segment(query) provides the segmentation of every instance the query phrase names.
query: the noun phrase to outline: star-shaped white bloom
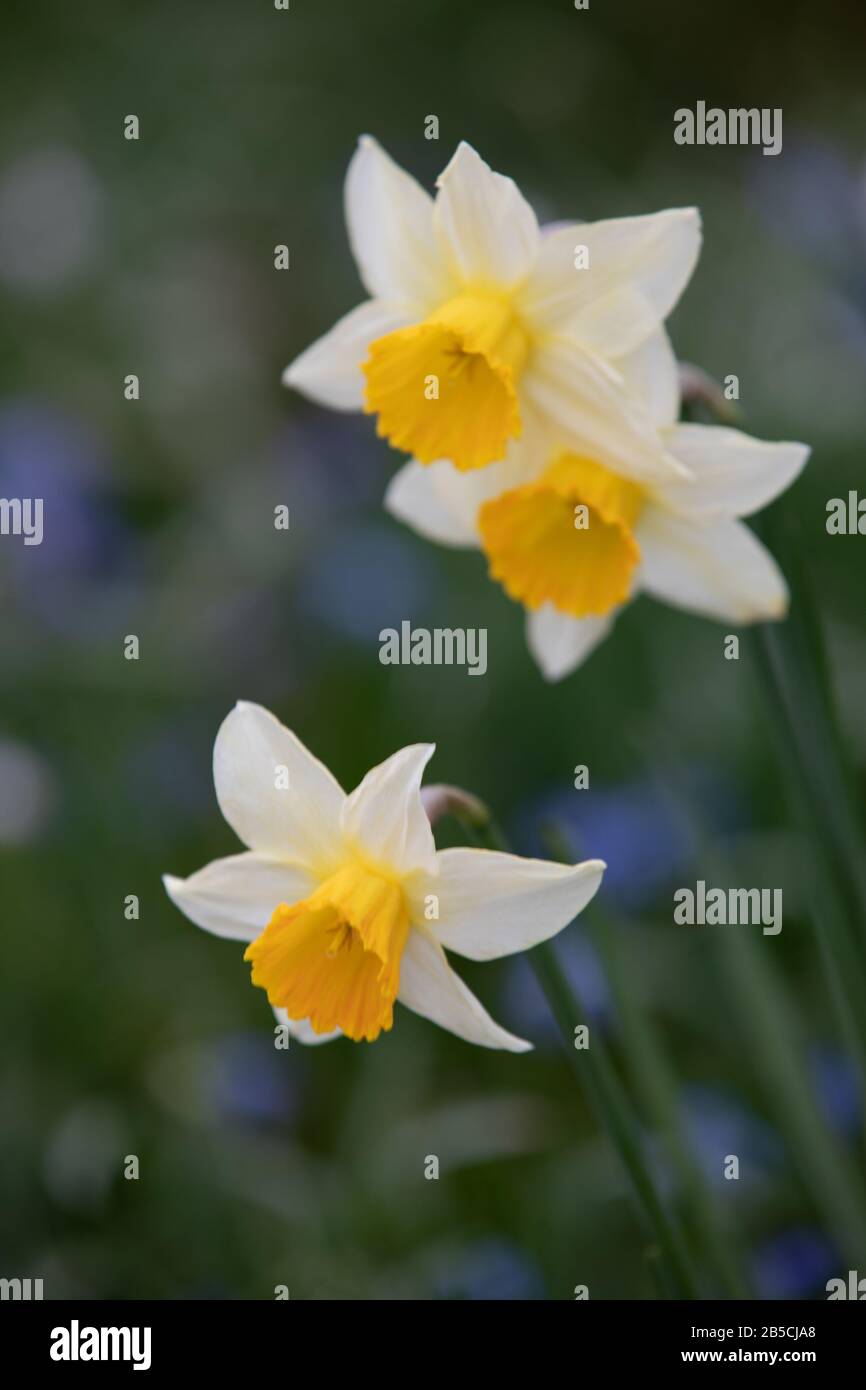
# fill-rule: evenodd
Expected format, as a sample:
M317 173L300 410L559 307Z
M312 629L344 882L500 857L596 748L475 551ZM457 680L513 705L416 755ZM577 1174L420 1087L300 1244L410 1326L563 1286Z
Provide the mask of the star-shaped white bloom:
M287 367L283 381L325 405L376 414L379 434L427 465L444 458L465 472L502 460L509 442L519 439L532 456L538 433L553 428L567 446L590 449L601 462L638 481L676 474L679 465L664 450L623 378L620 364L658 330L691 276L701 246L699 216L694 208L540 229L534 213L512 180L491 170L470 145L462 142L438 181L435 201L370 138L364 136L346 174L345 206L350 242L369 298Z
M169 896L194 923L217 935L247 942L253 982L265 988L278 1017L301 1042L323 1042L342 1035L371 1041L391 1026L395 1000L473 1044L522 1052L532 1046L499 1027L449 966L443 947L474 960L487 960L525 950L555 935L581 911L599 887L605 866L598 859L570 866L466 847L437 851L419 791L424 768L434 750L432 745L408 746L372 770L348 797L330 773L271 713L256 704L239 703L222 724L214 748L214 779L220 810L249 850L211 863L186 880L164 876Z
M461 475L444 463L425 468L413 460L393 478L385 501L389 511L422 534L445 545L479 547L487 554L491 576L528 609L527 634L531 651L548 680L558 680L579 665L610 631L621 607L641 591L679 607L725 622L746 623L785 616L788 590L774 558L740 519L764 507L792 483L809 458L806 444L762 442L732 428L678 423L679 399L677 367L665 335L658 331L621 364L624 377L652 424L659 449L683 465L683 476L639 483L609 468L599 455L550 440L533 462L514 454L479 474Z

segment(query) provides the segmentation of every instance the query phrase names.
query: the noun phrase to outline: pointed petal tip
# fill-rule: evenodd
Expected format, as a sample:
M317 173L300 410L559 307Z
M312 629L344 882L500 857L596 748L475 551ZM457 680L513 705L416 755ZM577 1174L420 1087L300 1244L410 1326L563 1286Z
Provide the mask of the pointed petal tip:
M436 752L436 744L432 742L420 742L412 745L407 745L407 751L412 750L417 756L420 763L422 778L424 771Z
M605 872L608 866L606 861L596 858L592 858L579 861L573 863L565 860L557 860L543 859L539 861L544 864L557 863L562 870L571 873L579 872L585 874Z
M419 742L410 745L406 745L404 749L399 751L408 752L414 752L423 762L424 767L431 760L436 751L436 742Z
M270 712L255 702L242 699L237 699L224 717L217 732L217 740L226 726L238 716L245 716L262 713L271 718L276 718Z
M370 153L384 153L383 147L377 139L371 133L365 132L358 135L357 145L352 157L353 161L363 154Z
M484 162L478 152L467 140L461 139L458 143L451 157L445 167L436 179L436 187L441 188L445 179L449 176L457 165L468 157Z
M702 235L703 225L703 221L701 211L696 205L668 208L665 213L659 215L665 215L669 217L675 218L684 223L694 223L698 233Z

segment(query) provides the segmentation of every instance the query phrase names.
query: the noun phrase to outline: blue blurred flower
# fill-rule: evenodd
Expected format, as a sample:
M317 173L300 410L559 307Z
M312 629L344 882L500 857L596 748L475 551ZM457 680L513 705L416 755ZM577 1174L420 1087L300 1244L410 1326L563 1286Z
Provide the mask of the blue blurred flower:
M8 547L6 551L20 602L37 611L41 619L57 629L91 627L98 622L99 605L87 602L81 590L90 587L102 589L107 581L134 573L138 555L129 530L112 495L99 447L78 422L43 403L20 400L0 410L0 496L43 499L43 538L41 545Z
M782 1142L770 1126L733 1095L713 1086L690 1084L682 1088L679 1106L679 1118L686 1142L706 1181L721 1196L732 1197L738 1190L766 1179L784 1162L784 1148ZM646 1155L665 1199L671 1199L678 1190L680 1179L667 1146L659 1134L650 1133L645 1136ZM725 1176L726 1162L729 1156L734 1156L740 1161L737 1180Z
M703 1168L708 1181L721 1190L729 1190L731 1181L724 1176L725 1158L731 1154L739 1158L739 1183L747 1183L777 1167L783 1159L783 1145L773 1130L736 1097L715 1087L693 1084L684 1087L681 1104L683 1122L697 1159Z
M825 303L825 311L831 318L833 335L862 360L866 352L866 168L853 169L847 157L829 145L807 140L786 145L784 164L781 160L771 182L756 173L752 193L761 215L779 238L795 245L796 249L820 265L837 299Z
M824 1293L827 1280L835 1275L842 1266L842 1260L832 1241L819 1228L799 1227L781 1233L762 1243L752 1257L752 1276L759 1295L762 1299L789 1299L813 1297Z
M809 1063L818 1100L827 1123L846 1137L855 1137L860 1133L863 1122L863 1096L857 1067L851 1058L841 1050L824 1044L810 1050Z
M608 864L603 890L624 911L639 909L653 901L671 885L677 883L692 864L697 845L691 821L669 793L650 780L637 780L617 786L576 790L569 788L548 793L522 810L517 831L519 843L529 843L529 852L545 856L544 826L554 826L564 838L574 859L599 856ZM695 767L687 774L695 800L710 811L714 831L724 832L741 822L741 812L733 789L716 773Z
M342 637L377 648L379 632L386 627L399 627L404 619L415 620L425 606L433 585L431 567L420 549L396 530L377 523L362 525L355 521L333 531L308 557L306 574L299 581L300 601L312 621L320 621Z
M499 1238L489 1237L464 1250L456 1263L449 1259L447 1268L440 1269L434 1277L434 1297L441 1299L481 1301L511 1300L515 1301L542 1300L545 1296L545 1287L541 1273L522 1251L512 1244Z
M612 1024L613 1006L606 978L597 951L580 926L573 923L550 943L585 1014L574 1022L587 1022L606 1031ZM561 1034L541 988L525 955L508 957L503 994L503 1009L511 1029L542 1047L555 1048L560 1045Z
M272 1036L255 1033L240 1033L227 1036L212 1044L208 1060L208 1088L211 1101L219 1115L236 1122L244 1122L254 1126L285 1125L294 1120L300 1107L301 1091L297 1068L289 1068L286 1061L288 1053L274 1049Z
M847 265L853 269L861 266L866 248L866 181L862 170L853 170L846 156L831 146L809 138L786 143L785 157L774 171L773 181L768 181L759 161L753 168L752 196L766 222L775 232L836 270Z
M271 472L275 483L285 495L274 499L286 503L311 536L318 533L322 523L343 516L354 517L362 507L380 504L388 476L387 457L369 429L369 422L364 419L325 412L318 408L301 406L276 436L271 447Z

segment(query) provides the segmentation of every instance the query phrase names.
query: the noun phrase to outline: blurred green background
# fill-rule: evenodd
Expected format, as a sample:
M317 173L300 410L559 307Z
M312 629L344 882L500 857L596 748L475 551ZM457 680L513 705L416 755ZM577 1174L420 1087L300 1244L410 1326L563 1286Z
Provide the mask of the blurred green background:
M404 1011L377 1044L274 1051L271 1014L234 945L199 933L165 898L160 873L186 874L237 847L215 804L209 763L215 730L236 698L263 702L289 724L346 786L407 741L436 740L433 779L458 782L489 800L520 850L538 852L540 825L555 818L577 853L603 856L611 866L595 919L568 928L558 950L639 1111L649 1163L688 1232L707 1293L718 1290L704 1236L689 1214L687 1170L702 1186L751 1288L763 1297L816 1297L859 1253L829 1188L836 1160L862 1185L863 1095L830 1006L800 870L811 854L790 817L749 657L721 660L723 628L640 599L578 675L548 688L527 656L521 611L486 580L482 557L430 547L383 514L380 498L398 461L364 419L319 409L280 387L282 367L362 297L342 221L342 179L358 135L367 130L429 187L462 137L518 182L543 219L606 217L697 203L705 220L704 255L670 327L678 354L718 376L739 375L744 426L757 435L810 441L814 459L772 518L795 549L823 623L847 756L862 788L866 751L863 539L825 535L825 503L862 479L866 350L866 15L861 4L608 2L577 13L568 0L293 1L287 14L263 0L71 6L5 1L0 30L0 494L45 498L44 544L0 538L0 868L3 909L0 1047L0 1276L44 1277L46 1297L269 1298L284 1283L293 1298L541 1298L656 1297L653 1263L616 1155L567 1068L526 961L456 966L499 1020L538 1044L525 1058L473 1049ZM706 834L731 883L784 888L785 928L777 938L749 931L757 969L770 971L789 1031L781 1042L820 1152L812 1167L779 1115L776 1083L721 930L674 927L672 889L713 875ZM377 633L401 622L489 628L489 674L380 666ZM697 102L784 108L784 153L674 145L673 111ZM662 1072L641 1074L647 1028ZM291 507L291 531L274 531L273 507ZM572 789L577 763L590 765L590 791ZM274 271L277 243L291 247L291 271ZM141 400L123 400L127 373L141 377ZM127 633L140 636L140 661L122 659ZM125 1154L140 1156L140 1180L123 1180ZM721 1177L728 1153L740 1155L740 1181ZM126 114L140 116L140 141L122 138ZM125 895L140 896L140 921L124 920ZM427 1154L440 1157L440 1181L423 1179ZM423 139L426 115L439 116L439 142Z

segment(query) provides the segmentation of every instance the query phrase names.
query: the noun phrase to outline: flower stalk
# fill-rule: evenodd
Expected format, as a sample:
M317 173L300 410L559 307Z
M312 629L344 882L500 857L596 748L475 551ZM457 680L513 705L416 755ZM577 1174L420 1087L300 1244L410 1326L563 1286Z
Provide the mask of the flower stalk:
M741 1299L751 1296L734 1236L725 1227L682 1122L676 1077L651 1021L637 1001L626 966L617 947L617 924L607 919L597 900L587 919L587 927L604 965L621 1025L624 1052L628 1060L631 1078L643 1107L655 1129L662 1134L680 1182L684 1204L694 1228L700 1234L721 1287L728 1298ZM552 824L544 828L543 843L550 856L566 862L572 858L572 848L558 827Z
M852 796L852 785L836 725L820 621L810 598L799 547L790 543L790 534L778 512L759 519L753 526L759 537L770 545L786 577L792 598L785 622L758 624L749 635L753 666L759 683L767 725L800 826L809 837L813 852L807 865L808 893L823 966L840 1026L860 1072L861 1084L866 1084L866 935L854 925L866 922L866 862L862 824ZM699 393L702 403L721 421L726 420L726 403L718 390Z
M772 953L744 932L723 931L713 939L717 962L715 972L727 981L726 999L730 999L738 1026L743 1060L754 1064L764 1095L765 1105L786 1140L790 1161L840 1249L855 1264L866 1243L866 1206L861 1175L843 1143L830 1131L809 1080L809 1065L801 1033L797 1009L781 971L776 966ZM709 835L701 807L693 801L675 751L662 745L666 781L688 814L702 864L719 880L731 879L731 867ZM819 936L824 958L829 954L826 937Z
M543 942L527 956L557 1024L568 1061L580 1084L584 1087L597 1116L615 1146L631 1185L642 1223L657 1248L655 1255L664 1261L665 1278L660 1281L675 1299L700 1299L698 1281L681 1233L668 1213L643 1151L638 1120L601 1040L594 1036L591 1046L578 1052L574 1046L575 1029L586 1016L571 982L566 978L551 942ZM509 853L507 841L485 806L485 819L470 821L459 814L455 815L473 841L491 849Z

